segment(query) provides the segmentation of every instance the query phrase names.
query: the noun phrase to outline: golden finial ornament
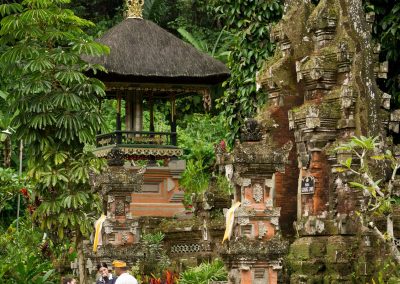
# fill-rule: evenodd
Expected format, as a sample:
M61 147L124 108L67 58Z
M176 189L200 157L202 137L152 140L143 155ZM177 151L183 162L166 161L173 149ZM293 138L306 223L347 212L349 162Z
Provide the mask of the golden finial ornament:
M142 11L144 4L144 0L126 0L127 2L128 11L127 12L127 18L138 18L142 19Z

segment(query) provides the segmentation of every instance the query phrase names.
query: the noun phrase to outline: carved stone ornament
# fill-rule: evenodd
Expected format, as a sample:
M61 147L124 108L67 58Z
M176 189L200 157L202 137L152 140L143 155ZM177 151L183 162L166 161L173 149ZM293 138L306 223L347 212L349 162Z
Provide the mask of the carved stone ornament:
M128 239L129 237L127 232L125 232L122 234L122 238L121 239L123 244L127 244L128 243Z
M276 226L280 225L279 224L279 218L278 217L275 217L271 218L271 222L270 220L271 224L272 224Z
M264 174L269 173L271 177L276 172L277 168L281 172L285 172L285 164L288 163L288 157L293 146L293 142L289 141L280 148L276 148L271 140L267 138L266 140L263 140L258 143L237 143L234 148L233 155L235 163L235 174L242 174L253 173L256 169L260 173Z
M248 225L250 221L248 217L239 217L238 220L238 224L242 226Z
M256 210L255 212L254 208L245 207L241 206L236 210L236 214L234 214L238 216L239 217L251 217L256 215Z
M280 215L281 208L279 207L274 207L272 208L268 208L264 210L264 212L267 216L272 217L280 217L281 213Z
M107 235L112 233L113 231L113 230L112 226L108 225L106 226L104 226L104 230Z
M262 201L263 197L263 189L261 185L260 184L256 184L253 188L253 197L256 202L259 203Z
M92 173L90 176L90 183L93 191L98 192L105 198L109 195L108 203L113 202L113 198L111 192L140 192L142 188L143 180L143 174L139 172L135 173L131 172L123 167L114 167L110 166L100 173Z
M260 141L262 138L261 126L260 125L255 119L247 119L245 123L241 130L241 140L244 141Z
M273 200L270 198L268 198L265 202L265 206L268 207L273 207Z
M113 148L108 154L106 158L109 161L107 162L109 166L123 166L124 164L124 154L121 150L117 148Z
M115 215L118 216L124 216L125 214L125 201L120 199L119 198L116 202L115 207Z
M85 249L85 253L89 258L96 259L96 263L102 258L107 257L105 258L114 259L119 259L122 255L126 260L133 259L138 259L142 257L143 257L143 253L140 247L141 246L134 245L118 246L114 246L110 244L100 246L97 253L93 253L93 250L89 248L90 249Z
M266 235L268 230L267 229L266 225L263 223L265 222L259 221L258 224L259 235L258 238L261 239Z
M233 165L231 164L227 165L225 165L225 175L228 181L231 181L233 177L234 170L233 169Z

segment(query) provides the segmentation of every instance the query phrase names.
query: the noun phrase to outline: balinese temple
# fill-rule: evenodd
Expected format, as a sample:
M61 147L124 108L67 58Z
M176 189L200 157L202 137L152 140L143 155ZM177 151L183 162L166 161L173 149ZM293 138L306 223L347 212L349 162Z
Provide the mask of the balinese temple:
M176 107L175 100L195 94L202 95L205 101L210 102L211 89L228 78L229 72L224 64L201 52L150 21L142 18L143 0L127 1L127 18L107 32L97 41L110 47L110 55L87 59L90 63L103 65L108 72L95 75L106 84L107 100L116 100L116 128L113 132L98 134L95 152L97 156L109 159L109 163L113 164L113 153L117 151L124 162L126 168L134 172L140 169L138 160L148 161L144 174L140 192L127 196L127 209L119 212L123 215L136 216L161 216L170 217L184 210L182 203L183 193L179 188L179 179L185 168L185 161L179 159L183 152L177 143L177 133L176 114L180 111ZM156 126L154 109L157 104L169 109L169 118L170 132L159 131ZM145 127L145 112L147 121Z
M201 52L150 21L142 18L143 0L127 1L128 10L126 19L105 33L98 41L110 47L110 55L95 58L89 57L84 59L91 64L102 64L108 72L92 75L105 82L107 98L103 98L100 106L105 116L109 117L110 103L115 109L115 129L111 132L98 134L96 148L94 152L98 157L107 158L108 166L101 174L92 174L90 180L93 191L99 192L103 200L104 215L93 245L86 245L86 267L92 276L96 273L96 264L102 262L111 263L113 259L123 259L131 266L141 257L140 242L142 234L151 229L148 223L157 222L179 216L185 216L185 209L182 203L184 194L179 185L179 180L186 166L185 162L182 158L183 151L178 144L176 114L180 111L175 101L188 96L201 95L206 103L210 102L212 89L229 77L229 72L224 64ZM169 119L161 124L164 129L157 129L156 109L166 109ZM79 266L75 261L71 267L75 269Z

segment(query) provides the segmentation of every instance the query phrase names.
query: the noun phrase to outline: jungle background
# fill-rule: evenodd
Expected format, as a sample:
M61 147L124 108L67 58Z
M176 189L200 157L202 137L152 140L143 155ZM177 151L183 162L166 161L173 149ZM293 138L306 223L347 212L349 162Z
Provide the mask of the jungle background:
M89 170L100 170L104 163L93 158L89 153L93 143L89 138L61 136L53 132L49 121L44 120L35 128L29 128L21 115L30 112L29 107L18 102L18 97L13 97L13 91L20 91L14 82L27 70L16 70L15 74L9 72L9 49L24 43L17 37L10 36L11 21L7 14L21 12L15 7L15 12L0 7L1 26L0 43L0 134L2 157L0 172L0 242L1 246L0 283L56 283L61 275L69 274L69 263L77 257L79 238L88 237L97 214L88 210L88 204L100 198L91 195L84 185L72 190L61 185L68 177L65 171L71 170L81 184L87 184L87 174ZM231 77L221 86L214 90L212 109L204 111L202 97L194 95L178 101L178 134L180 147L184 148L188 167L182 178L182 186L186 193L185 202L190 205L192 194L199 194L208 188L208 181L213 173L214 155L214 145L224 140L228 148L232 146L245 119L254 115L266 102L266 95L255 88L256 72L274 51L274 45L269 39L269 27L281 18L283 10L283 0L146 0L143 13L145 18L152 21L206 53L224 62L231 71ZM375 11L375 20L373 28L373 39L381 44L380 59L389 61L388 79L379 79L380 88L393 97L392 107L397 108L400 104L400 52L398 48L400 41L400 1L386 0L367 0L363 2L367 12ZM123 19L125 9L123 0L62 0L57 0L55 5L94 24L75 19L70 20L80 25L85 39L90 42ZM115 105L111 102L104 106L100 125L103 130L115 128ZM160 107L156 112L156 132L168 128L168 110ZM45 149L51 158L37 162L35 156L43 150L39 137L39 130L44 130L50 137ZM182 275L183 279L205 274L204 270L213 269L221 273L221 263L214 263L214 267L202 267ZM50 5L47 0L29 1L2 0L0 4L21 3L28 10L33 5ZM49 185L64 198L54 202L45 202L49 197L43 192ZM65 162L71 156L70 145L76 142L80 146L79 158L70 163ZM162 251L160 236L149 236L148 243L156 246L158 251ZM35 50L40 58L46 58L46 49L42 47ZM51 174L46 168L55 164L58 170L56 174ZM24 26L13 25L13 31L24 33ZM28 50L19 49L16 58L23 58ZM83 215L87 221L84 226L76 227ZM55 107L56 102L50 99L45 107L50 108ZM53 215L65 214L65 220L55 220ZM90 81L92 85L102 87L101 83ZM64 145L57 157L53 152L61 150L59 145ZM99 53L107 52L106 47L101 47ZM31 119L36 119L35 113L31 111ZM21 137L32 137L21 142ZM52 15L44 15L43 21ZM64 26L56 24L60 31ZM71 108L77 108L72 101ZM39 67L34 72L42 72Z

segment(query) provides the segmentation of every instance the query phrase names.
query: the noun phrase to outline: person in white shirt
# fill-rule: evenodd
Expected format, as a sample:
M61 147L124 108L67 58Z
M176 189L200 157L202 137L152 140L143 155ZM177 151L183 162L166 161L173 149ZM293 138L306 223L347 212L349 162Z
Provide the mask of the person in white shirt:
M127 264L124 261L114 260L112 264L115 270L115 272L118 277L115 283L116 284L138 284L137 280L131 275L128 272Z

